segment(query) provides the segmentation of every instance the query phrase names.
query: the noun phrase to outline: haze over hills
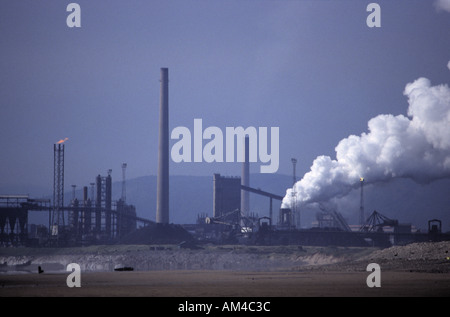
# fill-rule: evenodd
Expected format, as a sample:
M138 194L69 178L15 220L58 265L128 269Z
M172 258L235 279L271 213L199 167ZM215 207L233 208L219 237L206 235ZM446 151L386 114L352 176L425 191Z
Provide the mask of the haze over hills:
M170 222L180 224L195 223L198 215L202 213L212 217L213 199L213 175L209 176L170 176ZM127 180L126 183L126 202L135 206L138 216L146 219L155 220L156 208L156 187L157 179L155 175L150 175ZM250 184L252 187L257 188L282 196L285 194L286 188L292 185L292 176L277 174L252 174ZM9 186L0 185L0 193L13 194L23 193L28 194L34 198L52 198L52 193L43 195L44 189L33 186L14 186L13 190ZM269 216L269 198L256 195L250 193L250 208L261 216ZM120 199L122 192L122 181L114 181L113 177L112 192L112 197L114 201ZM66 206L72 198L72 193L66 186L65 199L64 199ZM273 200L274 218L278 213L281 202ZM76 195L78 199L82 198L82 188L77 186ZM46 215L41 222L45 224L49 221ZM88 192L89 198L92 192L89 187ZM35 215L29 219L36 219Z
M177 223L195 223L198 214L205 213L209 216L212 216L213 200L213 175L209 176L170 176L170 222ZM135 205L139 216L153 220L155 219L156 207L156 176L145 176L127 181L126 185L127 195L127 202ZM292 177L287 175L267 174L251 174L251 187L258 188L282 196L285 194L285 189L292 184ZM269 198L251 194L250 199L250 208L261 216L269 216ZM120 197L121 191L121 182L113 183L113 197ZM273 201L273 207L276 211L281 207L281 202Z
M427 231L427 221L436 218L442 220L442 231L450 231L450 179L442 179L426 185L420 185L408 179L396 179L388 182L369 185L364 188L365 211L367 216L375 210L392 219L398 219L400 223L410 223L423 231ZM212 176L170 176L170 222L180 224L196 223L198 214L205 213L212 217L213 195L213 180ZM137 216L155 221L156 207L156 176L143 176L126 181L126 198L128 203L136 206ZM277 174L251 174L249 186L282 196L287 188L292 186L292 176ZM360 190L354 190L349 195L321 204L327 209L334 209L340 212L349 224L357 224L360 198ZM0 187L0 194L29 194L33 198L51 198L52 194L42 195L43 189L33 186L29 187L16 185L13 188L4 185ZM250 210L261 216L269 216L269 198L250 193ZM310 227L315 218L315 212L321 209L316 205L309 205L301 208L301 227ZM38 222L48 224L48 214L32 212L29 218L30 223ZM117 200L121 197L122 189L121 181L113 180L113 200ZM273 216L276 223L281 202L273 200ZM72 199L72 192L66 188L65 205ZM79 200L82 196L81 187L77 187L76 196Z

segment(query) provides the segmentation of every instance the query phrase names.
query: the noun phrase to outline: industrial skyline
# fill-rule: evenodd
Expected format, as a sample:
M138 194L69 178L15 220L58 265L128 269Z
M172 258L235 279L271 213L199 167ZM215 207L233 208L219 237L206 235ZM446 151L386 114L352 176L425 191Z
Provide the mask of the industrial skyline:
M171 110L169 131L178 126L191 127L194 118L202 118L205 126L255 126L280 127L280 166L277 173L291 175L291 158L297 158L296 172L299 180L308 171L315 158L321 155L336 156L335 148L341 139L367 132L367 121L381 114L407 115L408 103L403 93L406 85L421 77L429 78L433 86L449 83L450 37L450 13L436 1L380 1L382 24L379 29L366 26L367 4L360 1L226 1L172 1L123 2L117 1L78 1L82 9L82 28L70 29L65 25L67 3L52 2L44 5L31 1L1 1L0 10L4 18L0 20L1 82L0 102L2 109L0 141L2 145L0 186L5 191L38 195L51 193L53 170L51 147L60 139L65 140L65 184L85 185L96 175L112 168L115 178L119 179L121 163L127 162L127 179L157 174L159 69L166 66L171 70ZM241 175L242 163L176 163L170 161L170 175ZM249 173L257 172L251 165Z

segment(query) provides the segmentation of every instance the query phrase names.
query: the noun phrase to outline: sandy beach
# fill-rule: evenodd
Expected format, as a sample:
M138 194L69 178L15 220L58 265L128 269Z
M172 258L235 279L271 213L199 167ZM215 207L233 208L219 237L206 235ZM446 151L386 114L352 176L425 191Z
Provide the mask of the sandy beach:
M369 273L361 272L317 272L244 272L222 271L150 271L148 272L90 272L81 274L81 287L69 288L66 284L67 274L29 274L7 275L1 276L0 283L0 296L50 297L75 296L105 296L136 297L140 296L151 297L303 297L317 297L321 296L330 297L366 297L379 296L386 297L397 296L401 297L422 296L450 296L450 274L407 272L381 272L381 288L371 288L367 286L366 279Z
M87 253L75 255L48 254L39 257L37 253L26 256L3 255L1 262L7 263L15 260L17 269L19 261L27 261L19 267L23 270L4 270L0 277L0 296L49 297L74 297L78 296L101 297L198 297L225 297L229 298L256 297L407 297L423 296L432 297L450 296L450 262L448 255L450 248L450 242L424 243L378 250L339 248L240 247L223 247L211 249L181 250L167 248L152 249L148 246L127 247L127 251L116 249L98 248L93 256L93 249L86 249ZM45 267L55 269L70 261L82 262L81 287L67 287L66 280L70 273L63 270L45 270ZM112 262L118 259L111 258L113 250L115 255L120 254L121 263L126 259L137 267L132 271L115 271L104 265L102 270L85 268L99 268L99 262L105 261L104 256ZM368 287L366 280L371 272L366 271L367 264L375 262L380 265L380 287ZM196 262L199 266L186 270L180 263L184 263L184 267L190 267L189 259ZM44 267L44 273L38 274L35 270L38 265ZM145 260L155 264L151 270L141 268L151 267ZM202 258L207 265L199 265L198 258ZM123 251L128 255L123 257ZM138 264L142 264L140 270Z

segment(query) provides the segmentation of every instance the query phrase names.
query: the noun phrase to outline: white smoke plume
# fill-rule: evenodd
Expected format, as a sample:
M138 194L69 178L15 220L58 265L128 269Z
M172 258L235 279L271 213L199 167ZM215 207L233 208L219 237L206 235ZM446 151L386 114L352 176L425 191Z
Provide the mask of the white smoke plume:
M326 201L336 197L343 197L360 184L360 177L363 177L366 184L389 181L394 178L409 178L419 183L428 183L438 179L450 177L450 88L446 85L432 86L429 80L425 78L420 78L405 86L404 94L408 99L409 106L407 116L401 115L396 116L383 114L371 119L368 123L368 132L358 136L352 135L340 141L336 148L336 160L326 156L320 156L315 159L309 172L304 175L302 179L295 184L296 200L297 204L303 204ZM288 189L282 205L284 209L293 205L292 189Z
M434 5L437 9L439 11L443 10L449 12L450 12L450 0L436 0L434 3Z

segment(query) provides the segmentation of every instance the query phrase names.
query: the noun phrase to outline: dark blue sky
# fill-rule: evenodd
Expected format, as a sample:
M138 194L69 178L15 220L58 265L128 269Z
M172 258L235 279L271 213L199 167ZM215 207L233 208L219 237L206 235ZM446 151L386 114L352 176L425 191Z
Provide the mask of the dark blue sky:
M170 130L180 125L193 129L193 118L202 118L204 127L216 126L224 130L228 126L280 127L280 166L278 173L291 174L291 158L296 156L298 178L305 174L318 154L335 156L334 148L342 138L367 131L367 120L383 113L406 114L408 104L403 92L406 84L420 77L428 77L433 84L449 83L450 73L446 66L450 58L450 13L436 8L434 1L422 0L373 1L381 5L381 28L368 28L366 7L371 1L314 1L300 0L282 1L230 0L128 1L76 1L81 7L81 28L68 28L66 7L71 1L1 0L0 5L0 155L1 185L27 189L29 184L44 187L51 193L53 177L53 144L66 136L65 183L85 186L111 168L115 180L121 180L121 163L128 162L127 178L156 174L160 67L169 67L170 89ZM239 175L242 167L237 163L176 163L171 162L172 175L211 175L215 172L227 175ZM259 164L251 167L251 173L259 172Z

